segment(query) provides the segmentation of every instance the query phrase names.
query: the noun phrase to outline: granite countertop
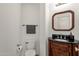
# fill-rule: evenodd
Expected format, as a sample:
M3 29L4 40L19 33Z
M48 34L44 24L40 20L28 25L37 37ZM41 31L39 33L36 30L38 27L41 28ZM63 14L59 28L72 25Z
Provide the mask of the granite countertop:
M68 40L58 39L52 39L52 37L49 37L49 41L50 40L61 42L70 43L79 44L79 40L74 40L74 42L69 42Z

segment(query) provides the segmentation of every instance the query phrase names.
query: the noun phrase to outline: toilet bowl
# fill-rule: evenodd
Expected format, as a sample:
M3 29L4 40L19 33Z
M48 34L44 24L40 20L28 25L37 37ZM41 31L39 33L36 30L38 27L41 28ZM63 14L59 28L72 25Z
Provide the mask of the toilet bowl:
M35 41L31 40L27 42L25 42L25 56L35 56L36 55L35 46Z
M35 50L26 50L25 52L25 56L35 56L36 54Z

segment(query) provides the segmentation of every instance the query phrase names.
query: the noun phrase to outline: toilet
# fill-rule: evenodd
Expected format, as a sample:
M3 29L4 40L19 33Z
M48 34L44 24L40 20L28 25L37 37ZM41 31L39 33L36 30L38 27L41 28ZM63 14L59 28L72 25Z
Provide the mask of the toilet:
M25 56L35 56L36 55L35 46L35 41L30 41L32 40L25 42Z

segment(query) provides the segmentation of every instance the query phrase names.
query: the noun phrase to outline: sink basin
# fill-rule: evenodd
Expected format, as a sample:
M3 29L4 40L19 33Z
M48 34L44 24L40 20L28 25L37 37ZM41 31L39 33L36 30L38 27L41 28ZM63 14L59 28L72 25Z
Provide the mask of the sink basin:
M67 40L61 39L53 39L57 41L68 42Z

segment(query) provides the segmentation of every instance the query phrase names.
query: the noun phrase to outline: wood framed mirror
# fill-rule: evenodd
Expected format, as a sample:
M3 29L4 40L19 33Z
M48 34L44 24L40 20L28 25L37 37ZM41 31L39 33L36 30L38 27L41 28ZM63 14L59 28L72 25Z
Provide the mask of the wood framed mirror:
M53 30L58 31L69 31L73 29L74 27L74 12L70 10L65 11L56 13L52 16L52 26Z

